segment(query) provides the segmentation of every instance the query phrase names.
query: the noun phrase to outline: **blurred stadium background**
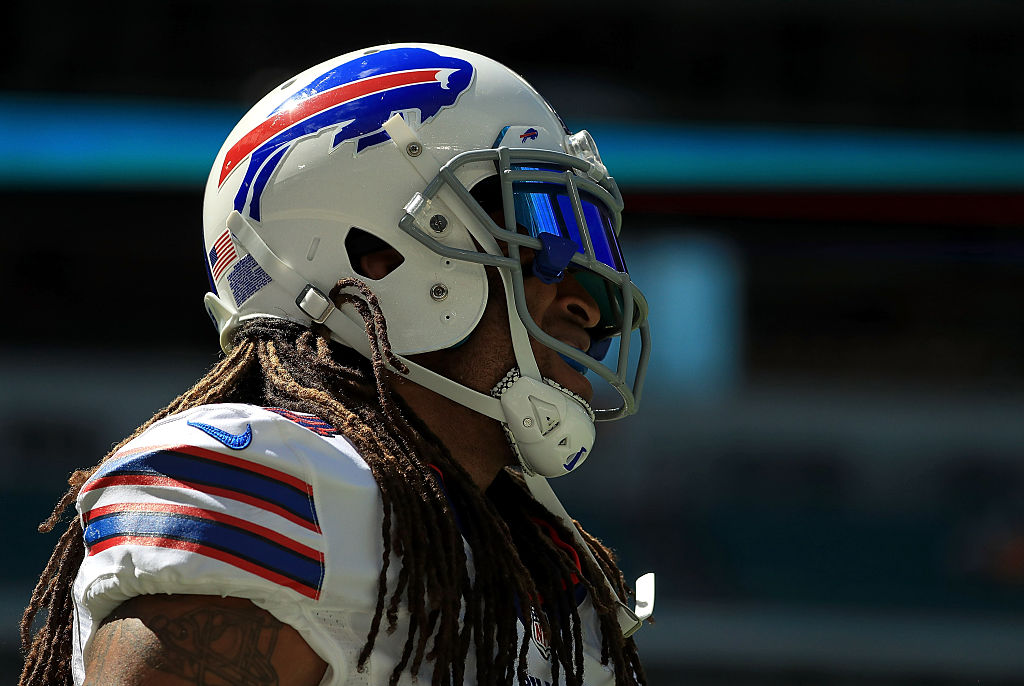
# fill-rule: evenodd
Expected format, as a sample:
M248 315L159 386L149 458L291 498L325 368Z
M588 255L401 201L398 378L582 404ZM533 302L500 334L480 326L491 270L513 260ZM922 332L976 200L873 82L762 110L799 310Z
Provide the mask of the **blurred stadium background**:
M382 6L304 1L290 3L128 2L53 4L19 0L7 6L0 62L0 193L7 239L0 279L9 309L0 339L0 504L7 541L0 573L0 672L11 683L19 669L16 622L55 537L35 534L71 469L88 464L188 385L217 358L215 337L199 301L206 288L199 222L202 190L209 164L232 124L260 95L301 68L357 47L406 39L450 43L489 54L521 72L549 98L572 127L592 130L627 199L625 245L632 273L651 300L655 354L641 415L601 429L595 465L556 486L573 513L619 550L629 578L654 568L658 574L657 624L638 635L653 684L1024 684L1024 3L1013 0L663 0L575 3L392 2Z

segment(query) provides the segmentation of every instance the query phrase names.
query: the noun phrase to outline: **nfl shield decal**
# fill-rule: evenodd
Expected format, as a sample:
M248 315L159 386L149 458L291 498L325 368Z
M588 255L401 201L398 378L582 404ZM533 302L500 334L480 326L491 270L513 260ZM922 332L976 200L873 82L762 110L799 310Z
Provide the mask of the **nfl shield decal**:
M539 651L544 660L550 660L550 641L535 609L531 611L532 616L531 629L531 639Z

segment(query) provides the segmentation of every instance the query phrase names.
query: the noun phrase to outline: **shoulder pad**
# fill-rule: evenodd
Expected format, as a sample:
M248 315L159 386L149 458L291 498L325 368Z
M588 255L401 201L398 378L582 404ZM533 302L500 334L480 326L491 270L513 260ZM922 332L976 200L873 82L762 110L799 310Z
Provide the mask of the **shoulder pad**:
M214 560L314 599L318 598L324 574L322 534L308 469L283 445L271 415L243 406L213 406L192 410L156 424L101 466L82 488L78 502L88 559L106 552L111 562L130 550L136 563L157 567L172 560L190 573L210 573Z

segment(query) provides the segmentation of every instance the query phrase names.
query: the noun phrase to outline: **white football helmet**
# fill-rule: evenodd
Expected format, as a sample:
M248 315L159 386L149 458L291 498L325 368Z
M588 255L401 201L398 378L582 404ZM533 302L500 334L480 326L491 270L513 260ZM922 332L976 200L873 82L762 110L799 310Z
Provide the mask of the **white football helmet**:
M646 300L630 281L618 245L622 198L586 131L571 135L546 101L521 78L493 60L462 50L430 44L392 44L345 54L304 71L267 94L240 120L217 156L206 187L203 224L212 291L205 303L219 330L222 347L227 351L238 323L257 316L326 324L335 340L368 355L363 319L351 306L336 308L326 295L341 277L358 275L357 246L371 236L395 248L405 259L385 277L368 281L386 317L392 349L409 365L409 379L504 424L528 473L554 477L577 469L589 452L595 435L593 421L619 418L636 411L649 354ZM497 268L503 282L517 367L489 397L408 361L407 356L456 346L474 331L489 300L485 265ZM527 311L522 281L533 273L550 282L559 281L569 269L601 305L601 322L593 330L589 354L546 335ZM531 335L583 370L589 369L616 390L622 402L597 409L542 377L528 342ZM490 177L501 198L506 230L498 226L469 191ZM632 382L627 382L631 333L640 330L641 350ZM612 336L622 337L614 370L599 361ZM526 275L518 253L523 246L537 251Z

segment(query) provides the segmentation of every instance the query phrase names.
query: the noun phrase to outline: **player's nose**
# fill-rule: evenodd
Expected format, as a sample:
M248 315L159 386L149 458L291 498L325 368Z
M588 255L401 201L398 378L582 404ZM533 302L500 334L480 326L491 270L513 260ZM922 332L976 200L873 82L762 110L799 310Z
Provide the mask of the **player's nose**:
M574 321L586 328L596 326L600 320L600 309L595 299L579 282L573 274L568 273L559 284L555 303L557 307L567 314Z

